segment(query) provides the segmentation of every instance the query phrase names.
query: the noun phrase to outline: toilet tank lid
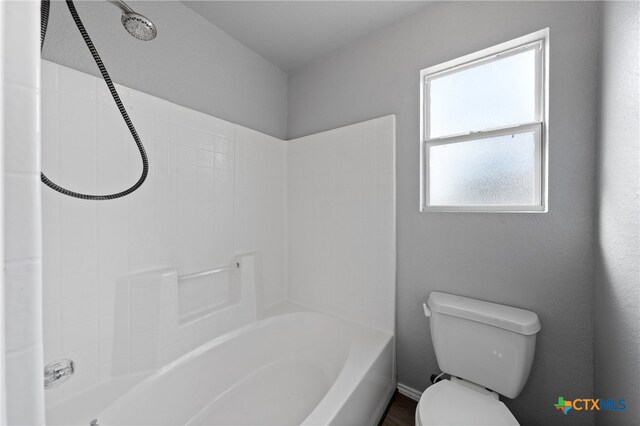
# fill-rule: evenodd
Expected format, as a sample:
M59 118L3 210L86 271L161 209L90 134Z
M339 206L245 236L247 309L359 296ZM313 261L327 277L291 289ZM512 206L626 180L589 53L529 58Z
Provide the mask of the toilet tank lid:
M541 327L539 319L536 313L522 309L460 296L439 292L431 292L428 299L428 306L434 312L462 318L490 325L508 330L525 335L537 334Z

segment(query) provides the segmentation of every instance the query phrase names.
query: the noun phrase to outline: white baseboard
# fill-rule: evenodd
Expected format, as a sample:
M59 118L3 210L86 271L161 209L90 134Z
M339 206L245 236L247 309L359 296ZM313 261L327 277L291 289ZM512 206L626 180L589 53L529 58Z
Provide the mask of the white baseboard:
M422 394L422 392L410 387L400 383L398 383L397 386L398 392L403 395L408 397L418 402Z

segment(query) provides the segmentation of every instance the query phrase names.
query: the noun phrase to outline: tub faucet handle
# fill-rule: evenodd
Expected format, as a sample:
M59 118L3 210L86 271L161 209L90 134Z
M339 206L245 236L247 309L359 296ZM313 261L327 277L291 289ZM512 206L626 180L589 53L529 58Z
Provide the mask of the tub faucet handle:
M71 378L75 370L75 365L72 359L60 359L47 364L44 369L44 385L45 389L56 387Z

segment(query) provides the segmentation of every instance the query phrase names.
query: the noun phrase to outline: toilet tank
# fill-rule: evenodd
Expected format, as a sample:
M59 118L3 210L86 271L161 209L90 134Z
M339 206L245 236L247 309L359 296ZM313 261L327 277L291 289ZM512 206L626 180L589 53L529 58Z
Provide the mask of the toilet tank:
M428 306L431 312L430 328L432 340L439 367L443 372L475 383L510 398L514 398L519 395L528 378L534 357L536 336L541 326L536 313L517 308L439 292L432 292L428 299Z

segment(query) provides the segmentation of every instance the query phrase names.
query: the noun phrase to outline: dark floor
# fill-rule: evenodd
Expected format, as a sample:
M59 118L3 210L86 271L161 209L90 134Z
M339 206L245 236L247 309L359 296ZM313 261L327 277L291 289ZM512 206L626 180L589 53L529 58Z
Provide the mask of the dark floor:
M388 409L385 417L381 423L382 426L414 426L415 422L415 413L417 402L397 392L396 392L389 408Z

